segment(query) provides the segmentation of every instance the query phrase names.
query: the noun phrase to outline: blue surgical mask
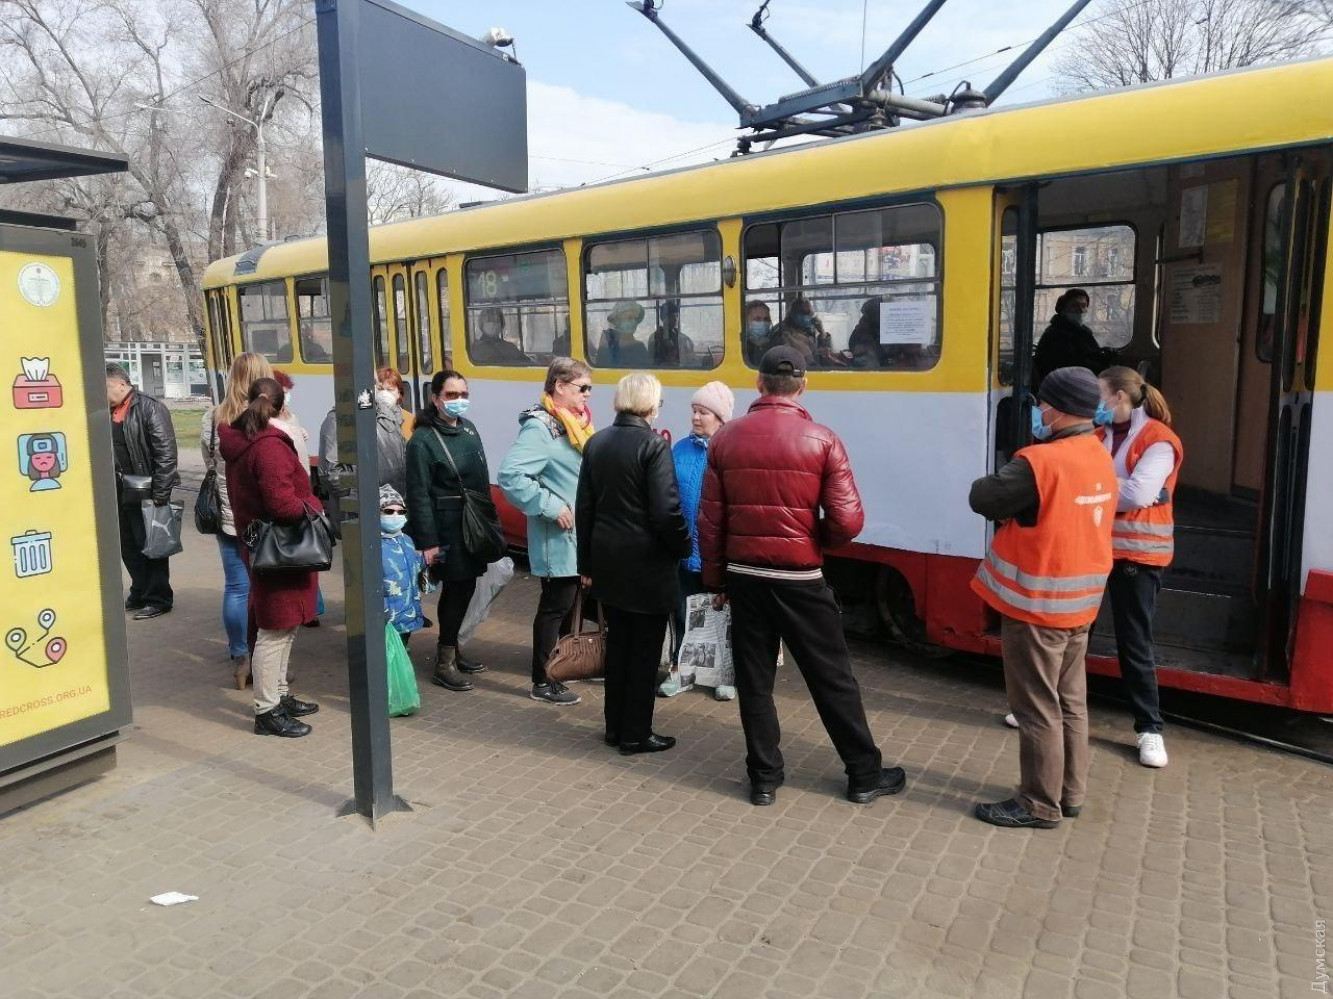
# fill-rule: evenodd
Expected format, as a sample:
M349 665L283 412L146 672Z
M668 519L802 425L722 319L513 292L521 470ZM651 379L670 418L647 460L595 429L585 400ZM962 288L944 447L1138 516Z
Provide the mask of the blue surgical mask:
M407 516L401 515L381 515L380 520L382 532L388 534L395 534L401 532L407 523Z
M1053 432L1052 428L1046 425L1043 420L1043 412L1039 406L1033 406L1030 412L1031 426L1031 432L1033 437L1039 441L1046 441L1052 436Z
M746 334L749 340L754 341L758 341L763 339L768 336L771 330L771 323L768 319L759 321L749 321L746 326Z
M1114 410L1107 405L1104 401L1099 401L1098 406L1093 418L1093 421L1096 426L1103 427L1111 425L1114 421Z
M814 324L814 317L810 314L796 314L793 318L794 323L802 329L807 330L811 329Z
M1086 311L1079 309L1066 309L1063 314L1067 319L1077 325L1083 325L1086 317Z
M467 412L470 406L470 399L447 400L442 407L443 412L455 419L463 417Z

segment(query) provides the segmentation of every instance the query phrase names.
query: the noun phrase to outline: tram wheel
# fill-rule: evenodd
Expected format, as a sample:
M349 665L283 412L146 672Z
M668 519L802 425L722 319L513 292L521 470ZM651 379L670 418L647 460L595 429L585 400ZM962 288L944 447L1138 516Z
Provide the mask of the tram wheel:
M912 591L905 578L894 569L883 567L878 574L875 587L876 607L880 622L893 640L903 648L912 653L926 658L941 659L950 656L953 650L927 640L925 625L916 612Z

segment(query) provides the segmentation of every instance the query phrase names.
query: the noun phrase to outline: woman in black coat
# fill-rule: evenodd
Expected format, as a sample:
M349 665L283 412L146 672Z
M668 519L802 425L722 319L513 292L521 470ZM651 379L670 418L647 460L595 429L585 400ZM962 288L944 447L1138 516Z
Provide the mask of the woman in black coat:
M579 571L605 610L607 622L605 709L607 744L618 745L622 755L670 750L676 739L652 733L655 684L668 622L678 598L678 563L690 554L690 536L681 508L670 445L650 428L661 405L661 384L655 376L638 372L621 379L613 402L617 413L614 425L595 434L585 445L575 508Z
M465 674L481 672L485 667L465 658L458 647L459 630L480 578L488 566L468 552L463 542L463 488L489 496L490 478L482 441L475 425L464 417L470 403L468 384L463 375L449 370L437 372L431 382L431 404L417 415L413 436L406 449L406 501L409 521L408 528L417 550L422 553L434 579L442 583L438 609L438 644L433 683L455 691L470 691L474 686Z

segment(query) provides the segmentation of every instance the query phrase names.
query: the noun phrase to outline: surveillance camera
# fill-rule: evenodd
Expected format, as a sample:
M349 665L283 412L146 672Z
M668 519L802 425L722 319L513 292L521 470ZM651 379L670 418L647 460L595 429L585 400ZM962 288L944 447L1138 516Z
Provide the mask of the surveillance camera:
M492 27L481 39L484 44L496 48L508 47L513 45L514 39L506 30L500 27Z
M245 179L252 179L256 176L257 172L254 168L247 167L244 171L244 175Z

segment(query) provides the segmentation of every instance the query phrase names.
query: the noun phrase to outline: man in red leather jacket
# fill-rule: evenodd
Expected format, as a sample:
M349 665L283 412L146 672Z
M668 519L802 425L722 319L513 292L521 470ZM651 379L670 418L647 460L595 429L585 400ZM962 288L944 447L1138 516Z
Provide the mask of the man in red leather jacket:
M753 805L771 805L784 778L779 725L773 697L779 642L786 641L849 778L848 799L863 804L904 789L905 775L901 768L885 768L867 723L858 684L851 668L837 600L822 574L823 550L849 544L864 526L864 514L845 449L834 432L814 422L797 400L806 388L806 358L798 351L780 345L762 355L757 386L761 396L743 417L729 423L711 439L699 518L699 536L704 586L718 594L717 605L731 604L734 658L740 713L747 745L747 766Z

